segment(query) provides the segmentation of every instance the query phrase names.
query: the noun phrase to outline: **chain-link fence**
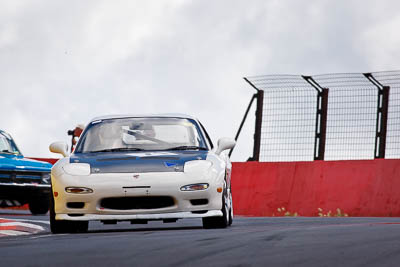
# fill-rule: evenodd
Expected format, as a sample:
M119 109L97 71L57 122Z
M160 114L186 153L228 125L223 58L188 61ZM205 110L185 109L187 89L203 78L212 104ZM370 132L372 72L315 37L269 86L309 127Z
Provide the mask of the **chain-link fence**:
M391 72L330 74L310 76L288 75L270 75L247 77L246 81L257 90L255 97L257 101L256 124L253 160L268 162L273 161L349 160L383 158L400 158L400 71L389 71Z

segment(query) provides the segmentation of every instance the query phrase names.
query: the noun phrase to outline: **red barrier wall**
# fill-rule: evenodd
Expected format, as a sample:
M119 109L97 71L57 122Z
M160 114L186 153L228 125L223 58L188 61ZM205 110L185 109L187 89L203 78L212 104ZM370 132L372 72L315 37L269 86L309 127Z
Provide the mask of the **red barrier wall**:
M379 159L378 160L342 161L285 162L268 163L248 162L233 163L232 180L232 188L235 214L249 216L281 216L288 211L292 214L297 212L299 216L318 216L318 208L323 209L322 213L326 214L331 211L333 217L337 212L337 208L350 216L400 216L400 160ZM33 158L54 164L59 159L53 159ZM284 207L285 211L279 213L278 208ZM27 209L26 205L21 208Z
M276 209L283 207L292 214L296 212L301 216L318 216L318 208L323 209L323 215L332 210L332 215L337 213L337 208L351 216L400 216L400 160L379 159L378 160L342 161L287 162L271 163L249 162L233 163L232 180L232 188L235 214L250 216L277 216L285 214Z

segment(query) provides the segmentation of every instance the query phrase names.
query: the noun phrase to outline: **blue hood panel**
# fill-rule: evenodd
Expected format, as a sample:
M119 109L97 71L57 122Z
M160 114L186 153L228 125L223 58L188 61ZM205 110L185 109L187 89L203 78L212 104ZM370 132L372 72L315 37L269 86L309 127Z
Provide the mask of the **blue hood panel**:
M174 151L166 152L162 151L160 152L113 152L78 154L72 154L70 158L70 163L88 163L91 167L91 173L134 173L157 172L183 172L185 162L193 160L205 160L209 151Z
M18 155L4 154L0 154L0 170L13 171L29 171L46 172L50 172L52 166L50 163L29 159L22 157L24 156Z

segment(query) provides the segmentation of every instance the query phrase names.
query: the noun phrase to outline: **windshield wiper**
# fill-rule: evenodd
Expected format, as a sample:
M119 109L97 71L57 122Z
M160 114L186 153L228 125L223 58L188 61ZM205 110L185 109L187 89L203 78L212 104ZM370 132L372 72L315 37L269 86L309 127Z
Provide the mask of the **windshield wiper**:
M166 149L164 150L208 150L208 149L204 147L194 146L176 146L178 147L174 147Z
M2 150L1 153L14 154L14 155L19 153L11 151L10 151L6 149L4 150Z
M90 151L87 153L93 153L106 152L110 152L127 151L143 151L143 149L139 148L130 148L124 147L126 148L115 148L99 150L94 151Z

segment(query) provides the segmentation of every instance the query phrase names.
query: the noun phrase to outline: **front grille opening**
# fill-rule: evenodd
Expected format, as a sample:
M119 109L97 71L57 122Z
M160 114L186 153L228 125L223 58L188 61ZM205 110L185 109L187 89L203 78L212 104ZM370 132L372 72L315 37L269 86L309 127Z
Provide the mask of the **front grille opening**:
M168 196L150 196L148 197L125 197L105 198L100 201L100 206L107 209L120 210L127 210L148 209L157 209L169 207L174 206L175 203L173 198Z
M83 208L85 203L83 202L67 202L67 207L70 208L77 209L81 209Z
M73 217L77 217L84 216L84 214L68 214L68 216Z
M6 171L0 170L0 182L5 183L36 183L40 184L42 181L42 173L40 172L19 171Z
M190 204L195 205L204 205L208 204L208 199L193 199L189 201L192 203Z

